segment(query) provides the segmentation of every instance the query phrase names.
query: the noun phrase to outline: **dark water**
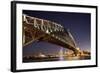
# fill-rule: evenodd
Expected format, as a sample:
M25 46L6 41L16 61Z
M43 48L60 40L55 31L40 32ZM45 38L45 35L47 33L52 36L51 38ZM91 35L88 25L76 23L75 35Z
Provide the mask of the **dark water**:
M58 57L46 58L30 58L26 59L28 58L23 58L23 62L25 63L30 62L40 62L53 61L66 61L79 60L86 60L91 59L90 56L86 56L84 57Z

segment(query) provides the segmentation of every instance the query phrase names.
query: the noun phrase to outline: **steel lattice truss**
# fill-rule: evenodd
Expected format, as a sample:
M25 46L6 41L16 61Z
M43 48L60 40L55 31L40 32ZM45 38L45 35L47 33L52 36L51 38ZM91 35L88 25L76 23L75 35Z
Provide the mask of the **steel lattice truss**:
M70 32L67 30L65 30L63 26L57 23L47 20L34 17L28 16L24 14L23 15L22 17L23 21L23 46L25 46L35 41L43 41L55 44L69 49L74 51L74 53L77 53L76 44L74 39Z

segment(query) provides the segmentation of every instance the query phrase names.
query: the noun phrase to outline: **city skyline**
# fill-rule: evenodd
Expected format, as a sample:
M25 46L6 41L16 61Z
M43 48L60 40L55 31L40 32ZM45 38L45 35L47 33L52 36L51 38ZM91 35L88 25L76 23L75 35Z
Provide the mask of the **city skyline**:
M91 33L90 35L91 29L91 22L90 24L91 20L90 22L91 15L88 13L79 13L63 12L58 12L42 11L37 11L23 10L23 14L27 14L27 15L35 17L44 19L48 20L53 21L60 24L66 28L64 29L69 29L70 31L74 37L77 44L77 47L81 48L81 50L90 50L91 46L91 41L90 39L91 35L90 37ZM34 54L40 52L45 52L43 53L48 54L52 53L51 54L59 52L62 47L60 46L45 42L41 41L39 42L34 42L29 45L28 45L24 47L23 48L23 55L25 55ZM63 48L63 50L68 50L64 48Z

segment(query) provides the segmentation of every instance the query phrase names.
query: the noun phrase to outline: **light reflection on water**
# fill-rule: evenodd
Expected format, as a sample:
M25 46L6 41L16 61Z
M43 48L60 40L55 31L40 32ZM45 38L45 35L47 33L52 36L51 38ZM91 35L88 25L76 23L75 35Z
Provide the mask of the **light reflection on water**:
M80 57L76 56L77 57L67 57L63 59L65 60L80 60Z
M62 61L64 60L63 53L63 49L62 46L59 52L59 60Z
M69 56L71 57L66 56L62 56L62 54L60 57L50 58L43 58L31 59L25 59L23 60L24 64L26 62L39 62L52 61L66 61L79 60L84 60L91 59L91 57L90 56L86 57L82 57L76 56L73 57Z
M63 56L60 56L59 59L61 61L65 60L64 59Z
M81 60L90 59L90 56L84 57L77 56L71 57L65 56L67 57L62 56L64 57L60 57L59 60L60 61L68 60L66 61L71 60Z
M23 62L25 63L26 62L38 62L51 61L65 61L78 60L84 60L91 59L91 56L73 56L67 55L69 56L63 54L65 53L63 48L61 46L61 50L60 48L58 55L57 53L57 56L49 57L51 56L45 57L37 57L39 58L33 57L27 58L23 58Z

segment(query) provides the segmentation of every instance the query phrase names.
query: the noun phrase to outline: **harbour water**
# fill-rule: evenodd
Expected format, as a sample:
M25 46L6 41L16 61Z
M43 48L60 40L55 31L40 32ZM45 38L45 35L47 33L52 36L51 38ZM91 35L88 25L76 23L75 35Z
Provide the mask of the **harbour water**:
M25 63L30 62L40 62L53 61L67 61L80 60L87 60L92 58L89 56L80 56L82 57L78 56L70 57L66 56L68 57L65 56L63 57L50 57L38 58L31 57L27 58L23 58L23 62Z

